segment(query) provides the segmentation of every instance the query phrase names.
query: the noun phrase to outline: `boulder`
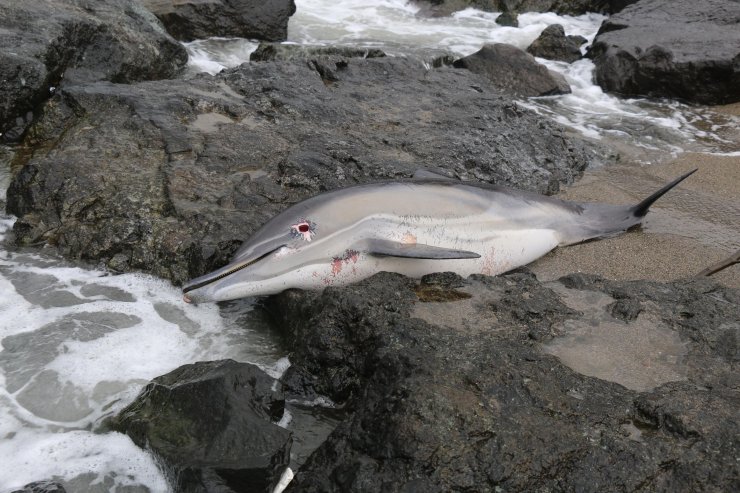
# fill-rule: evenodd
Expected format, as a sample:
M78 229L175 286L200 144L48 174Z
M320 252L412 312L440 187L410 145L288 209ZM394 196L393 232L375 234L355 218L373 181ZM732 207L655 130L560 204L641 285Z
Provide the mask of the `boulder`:
M610 18L602 25L588 54L596 64L595 81L606 91L630 97L641 96L674 98L701 104L725 104L740 101L740 1L708 0L704 2L694 2L687 0L642 0Z
M549 70L543 65L536 62L533 56L518 48L507 44L497 43L484 45L479 51L455 61L453 66L457 68L464 68L478 74L484 75L493 85L499 91L518 97L546 96L571 93L570 87L563 76Z
M434 166L454 176L550 193L579 176L588 164L603 159L602 150L578 139L547 119L504 99L485 79L469 71L450 68L426 69L420 60L408 58L317 58L308 61L264 62L243 65L214 76L203 75L190 80L157 81L126 85L101 82L62 89L45 107L43 117L30 129L24 143L30 151L16 155L15 174L7 195L7 210L19 217L14 226L17 242L26 243L48 242L68 257L104 262L119 271L144 270L180 283L225 264L240 243L271 217L300 200L333 188L375 181L409 178L420 167Z
M518 18L518 14L515 12L503 12L496 18L495 22L501 26L510 27L519 27Z
M250 56L250 62L301 60L308 60L318 58L336 57L341 58L374 58L385 57L386 55L382 50L376 49L372 49L336 46L316 47L291 44L285 44L262 42Z
M272 491L288 463L292 440L290 432L272 423L282 418L285 403L283 393L272 389L275 381L254 365L225 360L186 365L155 379L147 385L134 402L122 410L110 423L113 428L129 435L136 445L151 451L159 460L174 491L189 492Z
M571 63L582 58L580 47L587 42L586 38L579 36L566 36L563 26L559 24L554 24L547 27L533 43L525 50L533 56L552 60L563 61Z
M416 0L417 3L430 6L432 12L437 15L446 15L468 8L474 8L491 12L509 12L513 13L534 12L553 12L563 15L580 15L591 12L614 14L628 5L637 2L637 0Z
M60 483L52 481L37 481L25 485L23 488L11 491L13 493L66 493L65 489Z
M187 63L187 55L183 47L165 32L158 20L135 0L103 0L96 2L80 0L61 0L52 2L8 2L0 12L0 133L5 141L17 141L33 119L34 113L55 91L60 85L84 81L107 80L124 83L143 80L173 77Z
M239 37L272 41L281 41L287 39L287 30L289 18L296 12L295 0L272 0L267 2L258 0L141 0L142 4L160 19L169 33L177 39L187 41L217 36L224 37Z
M705 279L661 284L643 281L614 282L593 276L575 275L544 285L524 270L493 278L474 276L466 280L452 274L435 274L417 282L395 274L381 273L356 285L317 292L289 291L270 299L268 305L292 350L287 380L303 379L310 387L344 404L349 414L299 470L287 491L358 492L413 491L632 491L644 488L654 491L736 491L738 483L740 440L738 358L740 334L740 293ZM632 321L611 316L613 302L631 300L643 309Z

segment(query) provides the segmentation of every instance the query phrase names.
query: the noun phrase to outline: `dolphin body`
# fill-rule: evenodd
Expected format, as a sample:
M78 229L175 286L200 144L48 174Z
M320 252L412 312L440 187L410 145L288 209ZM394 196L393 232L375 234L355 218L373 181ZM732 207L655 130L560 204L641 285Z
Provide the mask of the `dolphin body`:
M269 221L242 245L228 265L189 282L183 288L185 302L223 301L249 296L272 294L291 288L313 289L351 284L384 270L415 277L435 272L452 271L464 276L476 273L496 275L533 261L556 247L617 234L641 223L651 204L695 171L693 170L668 184L638 204L630 206L569 202L538 194L482 184L473 184L430 176L426 171L422 179L355 186L328 192L295 204Z

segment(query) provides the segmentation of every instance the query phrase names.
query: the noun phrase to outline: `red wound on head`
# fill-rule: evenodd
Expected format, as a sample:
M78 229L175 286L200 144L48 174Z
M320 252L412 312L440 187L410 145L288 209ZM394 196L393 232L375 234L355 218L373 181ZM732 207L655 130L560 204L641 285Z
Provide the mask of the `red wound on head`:
M302 233L306 233L309 232L309 226L307 223L303 223L303 224L298 225L298 231Z

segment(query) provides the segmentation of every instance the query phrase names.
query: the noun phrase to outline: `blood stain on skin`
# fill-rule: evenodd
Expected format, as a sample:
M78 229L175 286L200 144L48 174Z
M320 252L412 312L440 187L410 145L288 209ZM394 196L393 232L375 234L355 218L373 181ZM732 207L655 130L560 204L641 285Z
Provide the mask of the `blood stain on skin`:
M331 263L332 267L332 274L335 276L341 273L343 265L343 259L338 257L334 257Z
M334 257L331 262L332 272L333 276L337 277L336 276L341 273L344 265L349 263L356 264L359 258L359 252L355 250L347 249L341 257ZM353 272L356 272L354 266L353 267Z

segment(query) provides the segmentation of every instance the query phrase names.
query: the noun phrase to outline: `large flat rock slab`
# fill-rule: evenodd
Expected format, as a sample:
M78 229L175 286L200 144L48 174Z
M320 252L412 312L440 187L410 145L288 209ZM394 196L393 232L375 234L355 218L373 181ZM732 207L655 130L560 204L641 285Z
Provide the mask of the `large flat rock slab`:
M273 0L269 1L257 0L141 0L142 4L160 19L169 33L177 39L187 41L217 36L222 37L239 37L272 41L282 41L287 39L288 20L296 12L295 0Z
M385 58L366 59L331 56L289 61L246 64L215 77L204 75L191 80L157 81L126 85L101 82L64 88L45 106L43 117L30 131L8 194L8 210L19 217L14 230L20 243L44 242L58 246L66 256L104 262L113 270L146 270L179 283L223 265L242 241L274 215L304 198L338 187L383 180L407 179L420 167L437 168L462 179L492 182L551 194L580 175L587 165L601 158L599 149L567 133L563 128L501 96L482 76L448 67L428 70L416 59Z
M588 54L596 63L595 80L604 90L626 96L645 96L674 98L702 104L724 104L740 101L740 1L708 0L701 2L686 0L642 0L608 19L602 26Z
M51 96L60 85L72 82L106 80L124 83L143 80L174 77L187 61L185 49L166 33L157 18L134 0L104 0L92 2L81 0L55 0L34 2L18 1L4 2L0 11L0 133L5 140L15 141L20 137L43 102Z
M413 491L735 491L738 486L740 439L740 398L738 373L740 322L740 292L705 279L667 283L641 281L615 282L593 276L571 275L544 285L524 270L497 277L472 276L466 280L450 273L429 275L419 282L384 272L351 287L326 289L323 293L290 291L271 299L268 305L292 350L291 367L284 378L290 394L327 395L344 406L349 415L298 471L288 491L362 492ZM551 349L565 341L575 342L569 355Z

